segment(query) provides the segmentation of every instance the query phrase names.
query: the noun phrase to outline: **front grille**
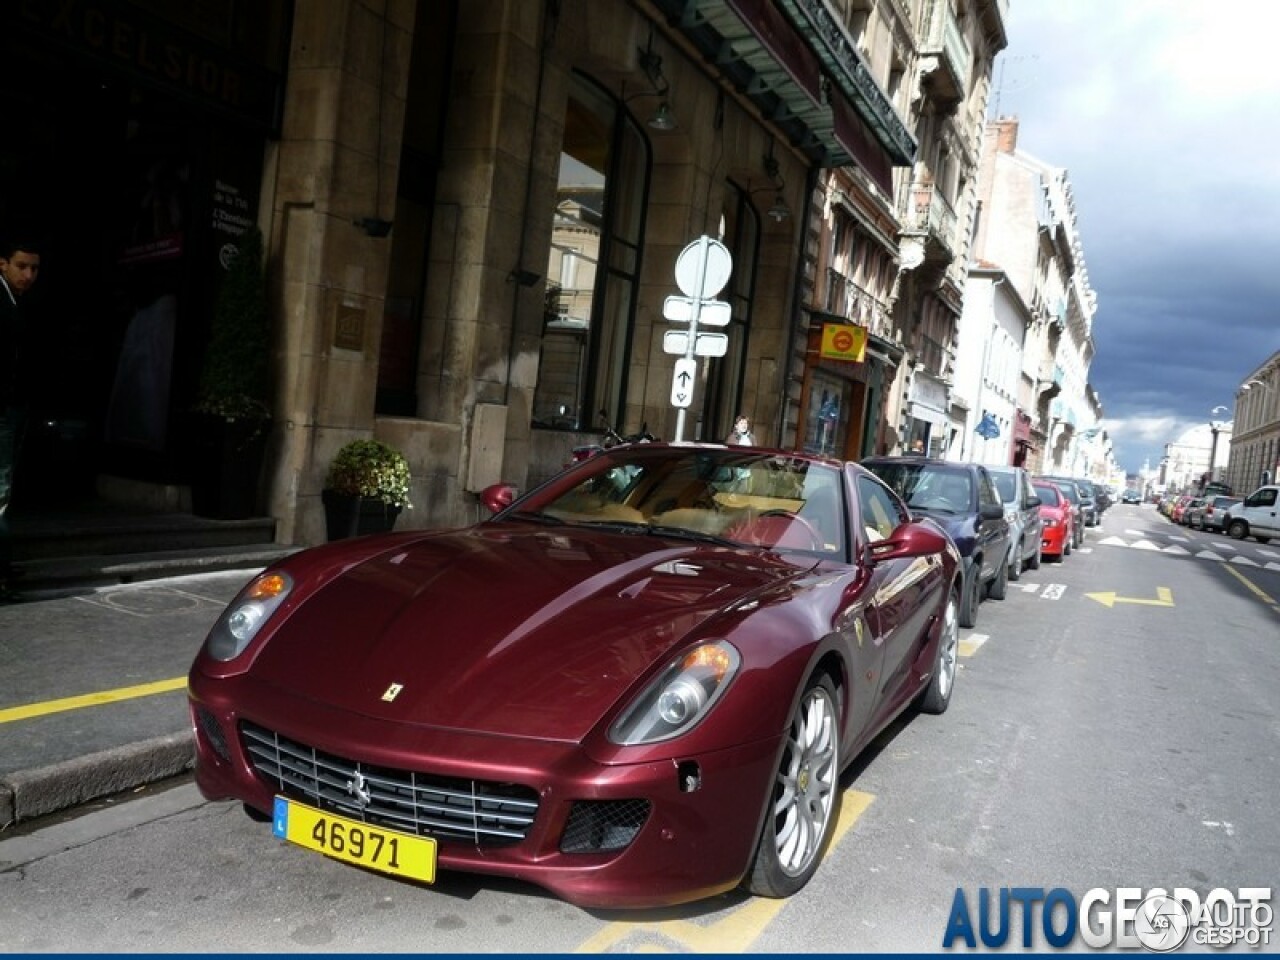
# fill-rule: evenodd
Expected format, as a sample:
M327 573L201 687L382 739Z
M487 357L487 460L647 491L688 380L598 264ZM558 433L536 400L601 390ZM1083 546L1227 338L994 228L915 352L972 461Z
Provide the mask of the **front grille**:
M648 818L650 803L642 798L610 801L580 801L575 803L566 826L560 847L563 853L587 853L618 850L628 846Z
M537 792L523 785L434 776L422 773L363 764L315 749L248 722L241 723L241 733L245 749L258 775L284 796L348 818L412 834L465 841L478 845L500 845L523 841L538 812Z

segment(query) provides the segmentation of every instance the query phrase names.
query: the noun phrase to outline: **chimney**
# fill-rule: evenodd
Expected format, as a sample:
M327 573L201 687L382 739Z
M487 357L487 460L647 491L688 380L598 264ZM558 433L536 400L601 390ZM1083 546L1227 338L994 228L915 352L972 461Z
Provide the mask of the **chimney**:
M1015 117L1004 117L998 119L994 122L997 129L997 152L1008 153L1013 153L1016 149L1019 120Z

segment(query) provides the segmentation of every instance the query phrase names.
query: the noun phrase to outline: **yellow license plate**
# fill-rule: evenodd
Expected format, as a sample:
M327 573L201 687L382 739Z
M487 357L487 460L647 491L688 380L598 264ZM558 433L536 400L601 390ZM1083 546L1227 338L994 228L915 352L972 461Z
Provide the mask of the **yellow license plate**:
M436 843L434 839L387 830L311 808L277 796L274 802L273 832L276 836L301 846L341 860L393 875L434 883L436 870Z

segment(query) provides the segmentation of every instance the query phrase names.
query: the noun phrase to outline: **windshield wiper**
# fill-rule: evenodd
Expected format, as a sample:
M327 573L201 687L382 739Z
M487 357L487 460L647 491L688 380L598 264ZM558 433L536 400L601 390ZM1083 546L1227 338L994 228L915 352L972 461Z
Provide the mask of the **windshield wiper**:
M734 541L712 534L683 527L664 525L649 525L648 530L652 535L674 537L727 546L739 546Z
M565 521L551 515L538 512L522 511L518 511L505 515L502 519L521 520L537 523L545 525L563 525Z

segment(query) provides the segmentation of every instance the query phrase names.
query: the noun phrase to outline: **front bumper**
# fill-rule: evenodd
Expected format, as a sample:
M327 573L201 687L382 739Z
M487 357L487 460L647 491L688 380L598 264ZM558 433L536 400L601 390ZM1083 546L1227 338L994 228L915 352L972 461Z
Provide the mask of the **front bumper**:
M520 785L536 800L536 811L522 837L500 844L438 836L438 868L507 877L536 884L572 903L589 907L656 907L702 899L737 887L747 869L755 846L766 796L772 787L781 739L738 745L707 753L632 764L602 764L590 758L579 744L482 735L410 726L338 711L245 678L211 679L193 671L189 685L196 744L196 784L207 799L233 798L269 815L275 795L293 788L262 775L246 748L246 723L362 765L451 780ZM583 804L636 801L647 803L647 817L624 848L566 852L566 830ZM316 802L295 792L291 798L303 803Z

